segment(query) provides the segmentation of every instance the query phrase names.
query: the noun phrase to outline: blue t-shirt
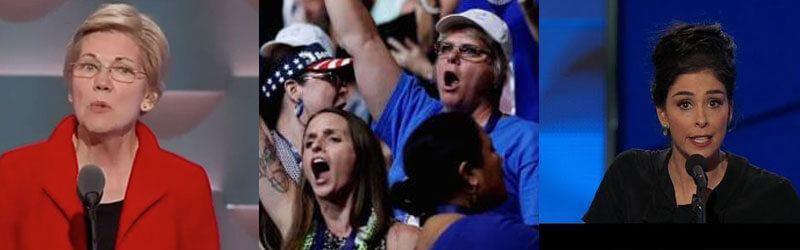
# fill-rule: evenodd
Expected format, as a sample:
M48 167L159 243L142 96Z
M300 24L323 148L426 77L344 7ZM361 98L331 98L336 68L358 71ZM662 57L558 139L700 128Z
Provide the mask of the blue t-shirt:
M493 213L481 213L483 214L469 215L461 218L451 224L447 228L438 238L431 248L432 250L445 249L513 249L517 250L539 249L539 239L538 232L531 227L522 223L516 218L501 214Z
M506 116L499 119L495 127L489 134L498 155L503 156L504 174L508 196L507 202L494 210L498 212L520 218L528 225L538 225L538 124L512 116ZM408 138L418 125L434 115L441 112L443 107L439 101L427 95L421 84L419 79L403 72L393 93L386 105L380 118L372 127L373 131L391 148L393 160L392 166L389 172L389 183L390 187L396 183L404 180L406 176L403 167L403 148ZM397 217L401 220L405 213L395 211Z

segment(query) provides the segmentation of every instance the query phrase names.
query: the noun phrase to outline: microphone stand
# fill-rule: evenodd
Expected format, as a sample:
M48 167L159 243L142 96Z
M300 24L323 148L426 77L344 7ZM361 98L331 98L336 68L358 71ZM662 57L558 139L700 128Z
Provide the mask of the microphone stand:
M90 192L86 194L84 206L87 214L89 227L91 238L91 246L90 250L98 250L97 222L97 209L99 205L100 201L102 197L102 192L99 193L95 192Z
M88 206L86 207L87 211L89 220L89 225L91 233L91 250L96 250L98 249L97 228L97 223L96 206Z
M705 177L705 173L701 171L704 178L696 178L697 182L697 186L696 193L692 197L692 205L696 215L696 224L706 224L706 200L707 192L707 177Z
M97 209L102 199L104 186L105 186L105 176L101 168L90 164L81 168L78 174L78 183L77 187L78 195L84 207L88 221L89 232L87 234L91 236L91 242L86 245L91 245L90 250L98 250L97 219Z

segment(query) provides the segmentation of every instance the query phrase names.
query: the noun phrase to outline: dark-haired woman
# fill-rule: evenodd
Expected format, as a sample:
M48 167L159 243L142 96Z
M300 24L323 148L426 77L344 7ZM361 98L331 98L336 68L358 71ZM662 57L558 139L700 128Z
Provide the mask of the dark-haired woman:
M421 124L410 136L404 148L405 169L408 178L394 187L392 195L396 202L401 202L400 206L421 218L424 226L416 249L538 249L538 233L516 217L491 211L507 199L503 176L502 159L494 150L490 139L468 114L456 112L435 115Z
M661 37L653 53L652 59L655 66L655 76L651 86L651 92L663 134L673 140L670 148L658 151L630 150L619 155L608 169L589 209L583 218L586 223L695 223L698 219L691 202L697 186L684 167L689 156L696 154L704 156L707 166L706 223L800 223L800 201L790 181L785 178L752 165L744 158L720 149L732 118L734 85L736 73L734 62L735 45L731 37L720 29L719 24L709 25L677 24Z
M336 109L324 109L310 118L304 133L302 143L302 170L305 177L300 179L299 205L295 207L294 219L288 239L285 243L283 249L413 249L417 239L418 230L413 227L393 222L391 209L388 203L387 178L385 163L379 142L365 122L351 113Z

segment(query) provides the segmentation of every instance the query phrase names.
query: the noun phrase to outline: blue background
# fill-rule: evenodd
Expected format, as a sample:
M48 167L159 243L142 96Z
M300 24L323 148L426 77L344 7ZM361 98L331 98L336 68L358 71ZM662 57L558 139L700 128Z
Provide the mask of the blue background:
M606 108L607 35L607 24L606 3L602 0L552 0L540 2L540 130L540 223L568 222L577 223L588 207L604 171L605 152L607 135Z

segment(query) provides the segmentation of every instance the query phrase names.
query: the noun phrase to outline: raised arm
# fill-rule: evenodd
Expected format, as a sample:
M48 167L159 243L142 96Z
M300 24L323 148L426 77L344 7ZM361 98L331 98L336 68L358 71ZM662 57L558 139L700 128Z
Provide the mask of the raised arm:
M359 0L324 0L333 27L334 35L339 44L353 57L355 74L359 91L366 101L369 112L375 119L379 119L386 104L394 91L400 76L401 70L392 57L379 35L373 20Z
M292 211L297 203L295 194L298 190L295 184L284 170L280 162L277 158L274 145L269 135L269 129L259 117L259 184L259 198L265 210L277 227L280 232L283 239L286 239L293 221Z

